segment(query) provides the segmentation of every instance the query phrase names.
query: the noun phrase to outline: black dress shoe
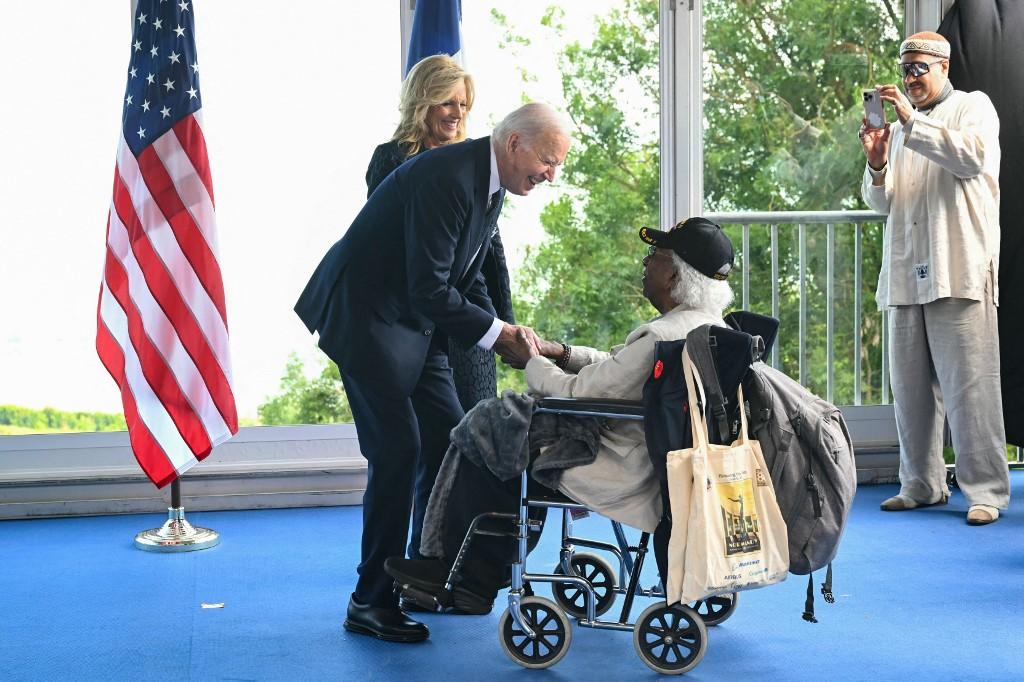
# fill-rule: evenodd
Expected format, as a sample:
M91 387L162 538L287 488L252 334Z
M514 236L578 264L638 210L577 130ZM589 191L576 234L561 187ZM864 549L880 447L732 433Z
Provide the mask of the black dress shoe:
M425 625L411 619L407 615L397 608L378 607L362 604L352 597L348 603L347 617L344 623L345 629L351 632L373 636L382 640L394 642L418 642L426 640L429 636L429 630Z

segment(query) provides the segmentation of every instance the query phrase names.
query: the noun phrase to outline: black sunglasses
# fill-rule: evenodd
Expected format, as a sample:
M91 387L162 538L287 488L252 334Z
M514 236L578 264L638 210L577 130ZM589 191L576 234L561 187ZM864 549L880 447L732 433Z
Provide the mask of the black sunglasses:
M930 69L930 66L946 61L941 59L931 62L901 62L899 65L901 71L904 77L909 76L922 77L929 73Z

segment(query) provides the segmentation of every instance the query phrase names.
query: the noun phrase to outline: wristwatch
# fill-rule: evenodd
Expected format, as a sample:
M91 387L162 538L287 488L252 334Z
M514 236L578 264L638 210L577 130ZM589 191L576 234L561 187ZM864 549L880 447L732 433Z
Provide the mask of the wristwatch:
M870 165L867 165L867 168L872 178L877 180L883 178L887 171L887 162L881 169L877 170L873 169Z

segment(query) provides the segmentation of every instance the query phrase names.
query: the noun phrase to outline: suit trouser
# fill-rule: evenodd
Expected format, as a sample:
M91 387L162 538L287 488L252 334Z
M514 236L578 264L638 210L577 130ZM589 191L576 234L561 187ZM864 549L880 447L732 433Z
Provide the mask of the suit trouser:
M889 310L891 380L900 445L900 469L901 493L923 503L936 502L949 493L943 456L943 418L948 418L956 459L955 468L957 481L969 504L987 504L1004 510L1009 504L1009 481L1001 397L997 311L991 300L977 301L955 298L945 298L923 305L897 306Z
M358 601L384 607L397 606L397 598L392 591L393 581L382 568L386 558L405 554L412 509L413 517L409 556L418 559L423 519L428 499L450 439L450 430L465 416L456 396L446 353L432 344L419 380L410 397L398 396L354 380L342 370L341 376L353 414L361 451L368 463L367 485L363 500L363 527L360 563L357 570L359 576L354 594Z
M444 517L443 534L444 559L449 567L453 564L474 518L489 511L516 515L520 507L522 489L519 475L503 481L487 469L462 457L449 495ZM494 531L501 535L479 534L473 537L462 564L462 586L485 600L493 600L500 589L509 583L511 575L510 567L518 555L518 544L513 524L507 520L486 519L477 529ZM548 508L530 506L529 518L540 523L540 530L528 531L527 553L531 552L539 541ZM554 493L530 477L528 481L528 495L532 497L540 495L550 497Z

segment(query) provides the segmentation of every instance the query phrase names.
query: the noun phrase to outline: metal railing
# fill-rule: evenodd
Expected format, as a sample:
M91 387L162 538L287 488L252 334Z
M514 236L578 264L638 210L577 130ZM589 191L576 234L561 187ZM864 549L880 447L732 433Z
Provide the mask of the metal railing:
M808 264L807 243L808 229L826 231L826 398L834 403L835 379L835 327L836 231L838 226L853 230L853 347L853 401L855 405L862 405L862 295L863 229L865 225L884 222L886 216L870 211L786 211L782 212L738 212L705 214L708 218L722 225L738 225L742 227L741 252L741 307L749 310L750 302L751 254L750 235L751 226L767 226L770 231L771 284L771 316L780 318L780 256L779 227L794 224L798 232L798 308L799 330L798 346L799 380L805 386L808 382L807 342L808 324ZM890 403L888 372L887 315L883 310L881 314L881 404ZM780 365L780 341L786 331L780 329L779 338L773 346L770 362L777 369Z
M798 345L799 381L806 386L808 380L807 345L808 319L808 266L807 239L808 229L826 231L825 267L826 317L826 398L834 403L836 239L837 229L853 229L853 349L854 405L862 405L862 339L863 277L862 266L864 259L863 229L865 225L884 223L886 216L870 211L787 211L783 212L749 212L707 213L706 217L724 226L740 226L742 230L740 255L741 271L740 295L742 309L750 309L751 249L751 226L767 226L770 232L771 302L771 315L778 319L781 311L780 280L781 272L779 226L796 225L797 231L799 340ZM880 329L881 361L881 404L890 403L887 314L882 310ZM780 365L780 341L786 330L780 329L779 337L773 345L770 362L777 369ZM1018 446L1015 450L1015 461L1011 461L1011 468L1024 468L1024 449Z

